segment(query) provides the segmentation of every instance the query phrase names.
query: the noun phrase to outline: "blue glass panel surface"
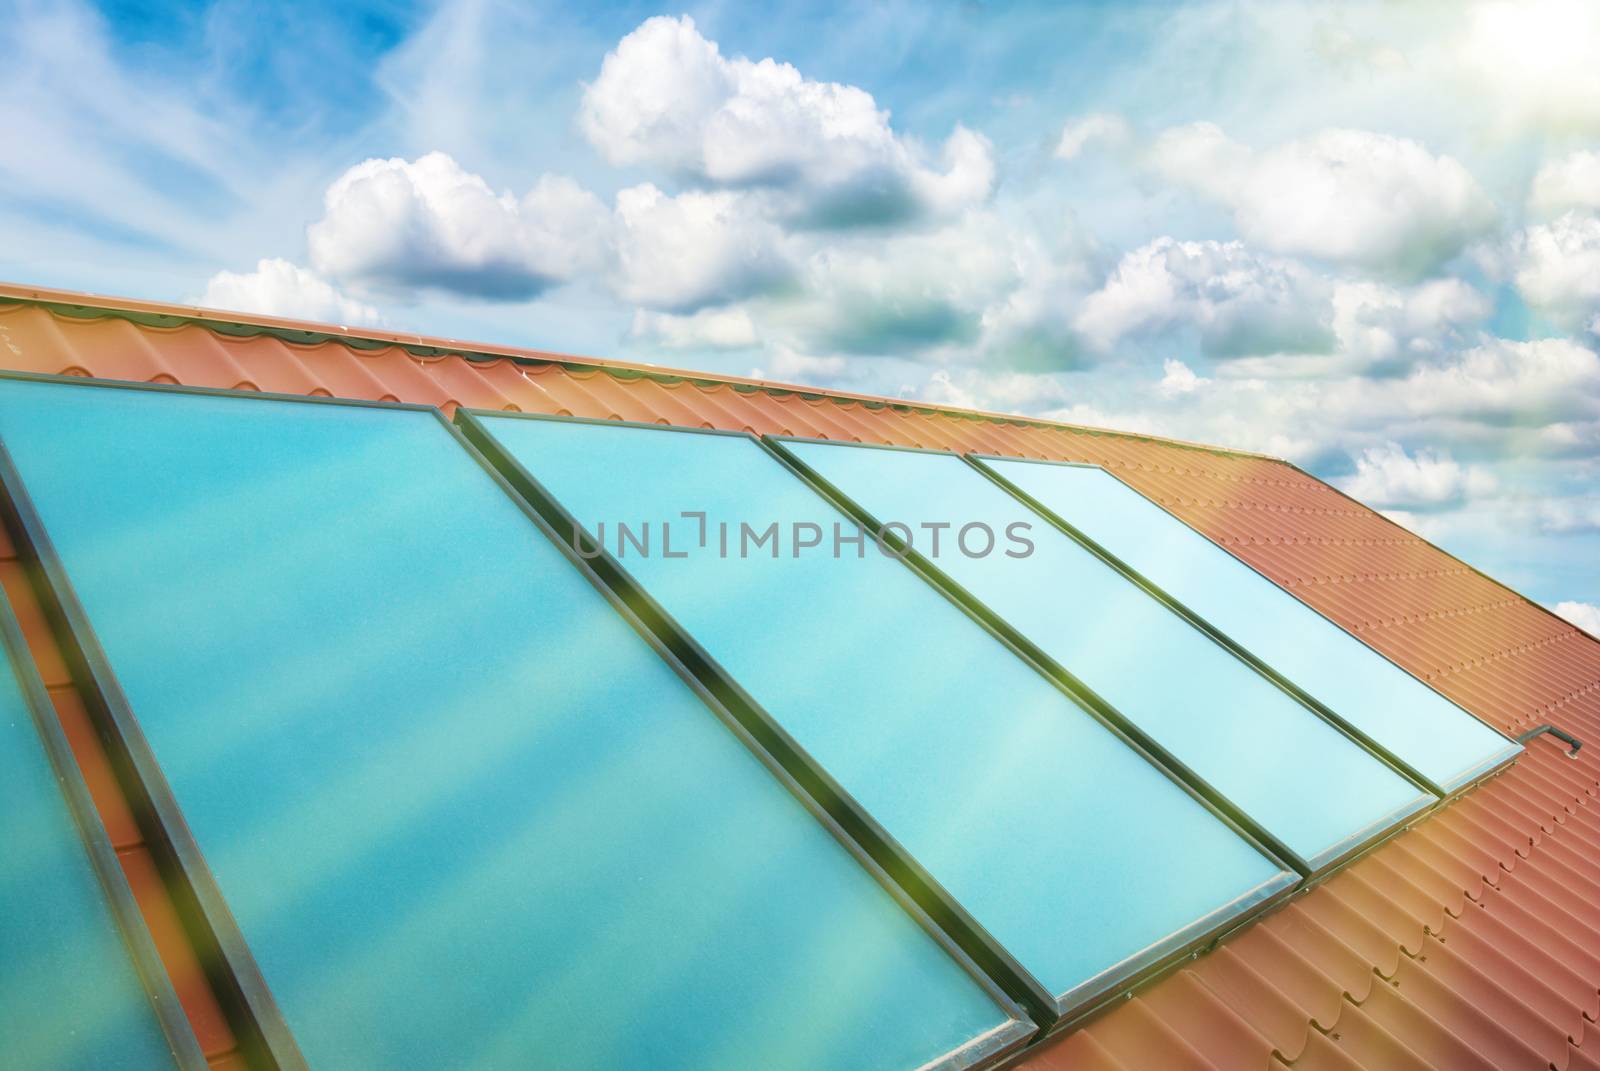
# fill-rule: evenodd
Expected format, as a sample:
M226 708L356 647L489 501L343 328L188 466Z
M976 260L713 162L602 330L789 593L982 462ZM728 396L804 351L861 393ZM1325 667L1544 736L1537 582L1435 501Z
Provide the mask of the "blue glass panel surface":
M39 734L12 664L0 644L0 1065L42 1071L140 1071L178 1066L134 965ZM0 594L0 615L11 613Z
M929 553L935 564L1304 858L1320 862L1433 799L1157 601L952 454L804 442L787 444L800 458L881 521L908 525L914 546ZM1031 553L1005 536L1010 525L1026 524ZM940 523L949 525L936 552L931 539ZM986 554L985 530L994 533L997 546Z
M914 1068L1008 1022L1003 1010L695 695L429 412L0 380L0 432L193 834L287 1022L312 1067Z
M1057 994L1067 994L1188 925L1252 896L1279 878L1277 868L904 566L867 545L832 547L836 522L847 537L854 527L749 438L569 421L483 417L494 437L594 535L618 551L619 522L637 539L647 523L652 533L648 555L625 538L618 559L659 603L1035 977ZM759 536L776 523L776 542L742 548L743 525ZM797 549L795 525L814 525L822 545Z
M1483 723L1105 471L1086 466L994 460L984 462L1185 605L1438 784L1450 790L1522 749Z

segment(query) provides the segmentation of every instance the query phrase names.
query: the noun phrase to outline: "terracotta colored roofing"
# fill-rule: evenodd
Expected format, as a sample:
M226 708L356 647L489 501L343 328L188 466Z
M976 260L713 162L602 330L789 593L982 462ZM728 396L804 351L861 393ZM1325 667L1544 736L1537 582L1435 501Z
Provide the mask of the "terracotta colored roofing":
M1586 741L1600 741L1600 642L1287 462L1249 453L1043 421L540 352L0 285L0 366L114 379L585 416L1085 462L1105 467L1287 590L1489 724L1513 735L1550 722ZM1513 766L1328 880L1076 1030L1033 1049L1018 1066L1032 1069L1439 1068L1600 1069L1600 743L1571 759L1556 739L1544 735ZM11 554L0 572L203 1047L215 1067L236 1059L234 1040L85 717L74 685Z

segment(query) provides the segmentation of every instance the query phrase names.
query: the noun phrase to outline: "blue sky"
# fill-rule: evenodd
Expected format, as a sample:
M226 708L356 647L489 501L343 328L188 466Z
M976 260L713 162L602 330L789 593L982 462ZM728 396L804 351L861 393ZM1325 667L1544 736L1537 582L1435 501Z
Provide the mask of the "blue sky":
M15 281L383 326L1022 412L1257 449L1294 460L1492 574L1600 632L1600 9L1568 0L1457 3L907 4L559 8L503 3L77 5L14 3L0 20L0 101L12 150L0 158L0 277Z

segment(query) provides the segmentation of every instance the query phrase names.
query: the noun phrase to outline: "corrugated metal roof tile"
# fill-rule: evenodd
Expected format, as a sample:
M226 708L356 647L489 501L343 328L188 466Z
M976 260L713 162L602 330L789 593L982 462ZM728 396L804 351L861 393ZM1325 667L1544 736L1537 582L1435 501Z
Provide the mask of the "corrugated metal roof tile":
M1223 1068L1267 1067L1274 1048L1266 1033L1225 1002L1191 970L1182 970L1170 977L1165 984L1152 988L1142 999L1159 1020L1176 1032L1212 1066Z
M1335 974L1335 965L1315 956L1315 949L1308 949L1310 956L1284 931L1288 915L1276 915L1247 930L1225 946L1253 972L1269 982L1303 1012L1307 1024L1324 1028L1336 1021L1346 986ZM1364 982L1366 975L1364 967L1358 963L1354 967L1356 978ZM1284 1048L1286 1055L1298 1049L1298 1044L1295 1049Z
M1116 1015L1105 1020L1102 1028L1094 1031L1094 1040L1120 1065L1132 1069L1161 1068L1173 1071L1228 1071L1229 1065L1218 1065L1207 1059L1174 1025L1169 1023L1142 998L1135 998L1121 1007ZM1077 1066L1066 1046L1039 1051L1037 1056L1018 1065L1031 1068L1073 1071Z
M1508 1068L1515 1065L1496 1064L1488 1052L1478 1049L1458 1032L1463 1026L1461 1015L1431 1015L1400 991L1401 980L1398 972L1395 977L1375 986L1369 999L1360 1005L1358 1014L1350 1016L1340 1027L1354 1026L1356 1021L1371 1021L1373 1038L1381 1037L1387 1051L1399 1046L1420 1059L1425 1067L1460 1069L1464 1071L1496 1071L1497 1067ZM1436 1010L1443 1011L1447 1002L1442 996L1435 1002ZM1501 1048L1511 1048L1510 1039L1504 1039ZM1424 988L1413 983L1413 991L1420 994Z
M1298 1071L1360 1071L1362 1066L1351 1056L1347 1054L1325 1035L1314 1031L1309 1037L1305 1052L1291 1064Z
M1575 1046L1569 1045L1567 1066L1562 1071L1600 1071L1600 1059L1589 1055L1588 1050L1581 1050Z
M1275 985L1253 967L1248 957L1240 955L1233 942L1219 947L1215 952L1196 961L1192 969L1194 975L1240 1018L1253 1025L1278 1053L1291 1057L1299 1054L1304 1048L1310 1015L1307 1008L1295 1002L1286 990Z
M1480 1022L1496 1024L1496 1046L1514 1045L1519 1049L1537 1054L1537 1058L1553 1064L1564 1056L1568 1030L1542 1013L1540 1008L1517 995L1509 985L1474 966L1455 949L1435 938L1415 958L1406 960L1397 976L1401 990L1436 1019L1454 1021L1456 1031L1469 1036Z

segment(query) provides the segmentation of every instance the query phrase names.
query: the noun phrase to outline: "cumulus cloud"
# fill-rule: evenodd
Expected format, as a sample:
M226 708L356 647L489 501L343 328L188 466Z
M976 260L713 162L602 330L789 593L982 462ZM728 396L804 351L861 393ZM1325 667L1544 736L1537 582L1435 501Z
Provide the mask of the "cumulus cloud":
M1591 635L1600 638L1600 606L1580 601L1561 601L1554 606L1554 612Z
M1450 357L1447 361L1422 366L1391 389L1384 383L1367 388L1374 411L1395 410L1421 416L1443 416L1495 425L1518 421L1538 427L1566 420L1592 420L1600 416L1600 357L1592 350L1567 339L1553 338L1524 341L1494 339Z
M1496 486L1495 478L1483 467L1460 465L1446 453L1423 449L1409 455L1400 444L1391 441L1365 450L1357 457L1355 474L1338 482L1340 488L1356 499L1374 507L1425 510L1457 505L1470 496L1479 496L1492 492Z
M203 294L194 301L204 307L274 316L348 324L377 325L382 319L374 307L349 298L321 276L281 258L260 259L254 271L242 273L221 271L211 277Z
M772 348L767 366L752 368L751 377L759 379L774 379L787 382L821 384L838 384L860 378L861 372L860 366L842 355L818 356L798 352L785 345L780 344Z
M1017 372L992 373L969 369L938 369L931 373L921 387L908 393L932 403L963 408L1011 413L1035 413L1048 407L1065 405L1068 400L1068 390L1057 376Z
M1463 329L1484 322L1494 310L1491 302L1482 293L1458 278L1436 279L1407 290L1367 281L1347 281L1336 284L1331 295L1332 326L1340 354L1352 366L1377 371L1413 364L1417 359L1440 352L1445 345L1461 342Z
M658 166L695 183L728 188L764 188L783 204L790 219L820 227L891 222L930 212L950 212L988 198L995 173L990 144L980 135L958 125L934 162L919 146L891 130L888 112L860 87L810 80L786 62L723 57L717 44L701 36L692 18L654 17L624 37L604 59L598 78L586 87L579 116L580 127L591 143L613 164Z
M612 284L621 298L656 310L684 313L745 298L775 287L794 270L781 229L761 216L746 195L728 191L691 191L671 197L649 183L619 191L616 198L617 260Z
M1163 397L1172 398L1191 393L1210 381L1199 376L1184 362L1169 358L1163 361L1163 377L1157 384L1157 390Z
M1464 504L1478 502L1488 484L1471 482L1474 466L1493 474L1511 458L1520 468L1499 475L1499 498L1515 497L1531 470L1547 465L1545 459L1600 456L1600 355L1563 338L1522 341L1486 338L1463 350L1449 349L1426 359L1404 374L1378 379L1353 369L1310 378L1266 378L1237 361L1224 363L1206 376L1170 357L1153 376L1145 364L1101 369L1092 376L1073 377L1071 404L1045 414L1060 419L1255 450L1291 459L1314 469L1338 469L1373 448L1381 461L1390 442L1425 443L1439 454L1410 454L1424 469L1439 470L1425 463L1454 460L1463 474ZM1600 511L1582 497L1564 505L1562 515L1568 525L1600 520ZM1541 509L1557 501L1545 495Z
M1559 534L1582 533L1600 533L1600 503L1587 495L1579 499L1565 498L1545 498L1539 502L1537 510L1538 522L1542 530Z
M760 341L754 324L748 312L740 307L726 308L708 308L689 315L676 315L637 309L628 336L633 339L652 342L666 349L681 350L709 349L718 350L734 350L755 347Z
M1131 139L1131 132L1128 122L1119 115L1107 113L1092 113L1067 122L1058 139L1054 152L1055 158L1063 160L1077 159L1089 146L1096 144L1119 145L1125 144Z
M1242 242L1182 241L1163 236L1124 255L1102 287L1084 299L1074 325L1091 347L1107 352L1126 336L1159 332L1182 326L1196 327L1207 356L1222 358L1261 353L1322 351L1331 344L1324 285L1297 262L1254 254Z
M1070 310L1100 272L1088 267L1095 248L1069 225L1043 231L982 209L921 227L875 232L786 232L763 216L760 198L733 191L691 191L673 198L648 185L619 194L618 254L612 289L637 305L630 337L666 348L741 348L760 345L767 361L797 370L808 359L896 358L938 364L983 365L993 370L1055 371L1074 366L1081 348L1070 324Z
M1536 124L1554 133L1593 133L1600 130L1600 66L1594 59L1600 52L1600 10L1588 0L1496 0L1477 4L1470 10L1465 32L1457 42L1455 58L1461 69L1486 89L1492 107L1500 111L1508 122Z
M1044 233L981 209L937 226L887 234L857 235L811 244L791 286L754 306L765 336L800 353L905 358L943 364L985 364L993 369L1058 370L1074 365L1080 350L1066 314L1091 277L1071 227Z
M1526 301L1567 330L1585 329L1600 335L1600 326L1595 321L1600 312L1600 214L1570 211L1552 221L1528 227L1513 240L1511 257L1516 287Z
M899 236L886 240L831 244L813 252L804 265L803 297L775 313L810 350L867 355L906 354L949 346L970 346L979 339L985 306L1018 285L1018 268L1004 235L989 231L984 221Z
M1309 256L1330 262L1414 278L1450 258L1494 225L1497 213L1474 177L1453 157L1433 154L1416 141L1358 130L1331 129L1257 153L1231 139L1212 123L1199 123L1163 131L1148 150L1151 164L1160 173L1230 207L1241 236L1254 247L1273 252Z
M394 291L435 290L485 298L526 299L596 268L606 256L610 217L602 202L567 178L546 174L522 197L495 192L481 176L468 172L446 153L432 152L412 162L397 158L368 160L349 169L326 190L323 217L309 228L307 237L312 263L321 272L365 288Z
M1541 165L1532 182L1529 199L1529 210L1540 216L1554 216L1570 209L1600 210L1600 151L1578 151L1558 159L1547 161Z
M1355 371L1393 376L1450 347L1474 341L1472 329L1492 314L1492 302L1460 278L1443 278L1408 287L1363 280L1338 279L1313 272L1298 260L1258 253L1241 242L1183 241L1163 236L1124 255L1099 288L1082 299L1073 323L1091 349L1108 353L1126 340L1193 332L1205 357L1235 364L1234 375L1295 376Z

